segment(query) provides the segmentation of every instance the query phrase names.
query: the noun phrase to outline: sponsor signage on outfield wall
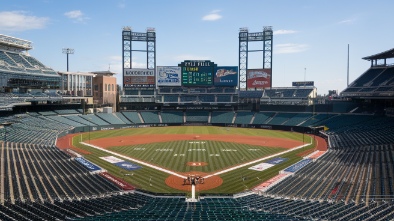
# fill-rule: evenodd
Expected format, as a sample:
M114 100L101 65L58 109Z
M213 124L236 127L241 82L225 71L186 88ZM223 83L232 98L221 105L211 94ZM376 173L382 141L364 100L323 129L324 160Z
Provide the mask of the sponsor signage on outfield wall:
M267 88L271 87L271 69L248 69L247 72L247 88Z
M238 66L220 66L215 68L214 81L214 85L217 86L237 86L238 84Z
M93 171L101 170L101 168L93 164L85 159L81 157L78 157L74 159L81 164L88 169L88 170Z
M175 66L157 66L157 85L160 86L181 86L181 67Z
M123 81L124 87L147 87L151 88L155 87L155 71L151 69L144 69L134 68L132 69L124 69L123 77Z

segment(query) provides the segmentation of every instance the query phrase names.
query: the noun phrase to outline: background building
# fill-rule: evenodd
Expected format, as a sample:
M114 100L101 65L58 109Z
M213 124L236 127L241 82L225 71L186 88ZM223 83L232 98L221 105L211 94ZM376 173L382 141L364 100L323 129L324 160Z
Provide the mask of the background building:
M117 90L116 77L113 76L115 73L108 71L98 71L96 72L91 72L96 75L93 79L93 98L94 104L96 104L102 106L108 106L113 107L113 111L117 110L116 109L116 102Z

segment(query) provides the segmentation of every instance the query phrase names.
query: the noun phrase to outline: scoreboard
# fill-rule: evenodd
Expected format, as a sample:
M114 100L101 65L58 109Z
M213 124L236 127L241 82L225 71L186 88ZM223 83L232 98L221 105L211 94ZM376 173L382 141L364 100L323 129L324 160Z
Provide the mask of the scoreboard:
M189 61L185 61L180 64L182 73L182 85L185 86L212 86L213 84L213 80L215 64L213 62L205 60L193 60Z
M185 86L205 86L203 85L211 86L213 82L212 80L213 78L212 68L208 67L183 67L182 70L182 84Z

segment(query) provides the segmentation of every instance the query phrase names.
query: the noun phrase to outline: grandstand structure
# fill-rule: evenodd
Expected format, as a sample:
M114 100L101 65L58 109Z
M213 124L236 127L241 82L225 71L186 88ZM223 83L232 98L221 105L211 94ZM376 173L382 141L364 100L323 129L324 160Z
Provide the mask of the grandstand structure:
M25 114L14 114L0 119L11 124L6 130L1 131L0 137L7 135L6 142L1 143L1 157L0 216L2 220L78 219L85 220L110 219L157 219L168 220L179 219L216 220L231 219L253 220L260 219L281 220L285 219L300 220L320 219L333 220L386 220L394 218L393 199L393 158L394 144L393 130L394 118L385 116L335 113L319 113L315 114L304 112L287 113L279 111L266 112L234 111L150 111L146 110L142 111L109 113L100 113L85 115L78 109L31 112ZM300 127L313 128L324 125L330 129L320 133L329 143L329 150L323 155L315 153L285 169L278 182L263 189L224 196L218 195L201 195L198 202L185 202L185 195L160 194L118 185L111 176L76 153L67 151L60 151L55 145L55 140L64 135L81 131L117 129L135 127L180 125L197 122L214 125L227 125L249 127L263 126L281 130Z
M182 81L183 71L209 70L222 76L226 76L225 68L231 76L232 65L219 67L210 61L184 61L177 66L163 67L163 82L151 81L153 68L139 69L128 68L123 83L130 85L124 90L122 111L113 113L86 113L80 104L70 106L53 103L48 105L30 105L36 101L56 101L47 93L42 93L40 84L55 90L57 77L43 65L36 67L32 64L39 61L21 52L31 48L31 42L2 35L3 41L0 48L0 71L7 80L2 81L4 90L1 106L8 109L0 113L0 138L0 220L205 220L394 220L394 126L392 95L381 93L366 94L360 91L367 88L389 87L392 78L390 65L376 65L376 60L389 57L389 53L382 53L372 58L372 67L363 74L343 92L344 96L354 99L367 99L372 102L361 105L345 100L340 103L314 104L310 105L316 93L316 88L303 85L289 88L263 88L251 91L239 91L230 77L222 84L188 77L191 81ZM90 133L95 131L147 127L163 127L175 125L205 125L291 131L313 134L327 141L329 150L313 152L280 171L278 175L269 180L264 180L260 188L249 188L244 192L221 195L217 194L201 194L196 202L185 202L185 194L155 193L136 188L102 168L89 161L87 152L58 149L56 141L67 135L81 132ZM135 36L134 40L144 40L154 36L152 28L146 33L133 35L130 29L125 28L124 36ZM375 103L384 104L383 112L376 108ZM150 63L155 61L155 53L152 48L147 53L154 54ZM354 88L359 94L350 94L349 88ZM155 41L151 40L149 47L155 47ZM33 76L40 76L38 85ZM24 83L15 88L15 82ZM16 101L24 107L15 106ZM125 43L126 48L132 45Z
M14 107L22 107L30 105L45 105L49 104L66 105L72 105L67 108L75 108L75 104L84 109L94 106L106 106L111 105L115 110L117 98L117 91L116 78L111 76L115 73L107 71L86 72L56 71L45 65L40 61L27 53L33 48L31 42L26 40L0 34L0 111L12 111Z
M343 91L341 93L342 96L357 99L378 99L393 100L394 94L394 68L393 64L388 62L394 58L394 48L386 51L373 55L362 58L371 62L371 67L367 70L354 81Z

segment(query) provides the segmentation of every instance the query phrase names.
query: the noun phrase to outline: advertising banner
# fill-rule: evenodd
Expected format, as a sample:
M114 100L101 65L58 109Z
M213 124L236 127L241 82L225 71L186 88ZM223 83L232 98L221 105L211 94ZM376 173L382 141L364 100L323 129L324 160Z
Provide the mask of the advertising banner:
M124 161L124 160L118 158L113 156L108 156L104 157L99 157L99 158L104 160L110 163L115 164L113 163L118 163Z
M296 172L311 162L312 162L312 159L304 159L290 166L283 170L285 172L295 173Z
M214 83L215 86L237 86L238 84L238 66L221 66L215 68Z
M101 170L101 168L93 164L85 159L81 157L78 157L74 159L81 164L88 169L88 170L93 171Z
M292 82L292 86L294 87L307 86L314 86L314 81L301 81L299 82Z
M267 163L272 164L276 164L274 165L279 164L283 162L287 161L287 158L284 158L278 157L273 159L272 159L266 162Z
M124 190L134 190L135 188L123 180L111 175L112 174L106 173L108 172L104 172L99 174L116 185L120 188Z
M137 165L131 163L126 161L121 161L123 162L114 163L114 165L115 165L126 170L136 170L142 168L141 166Z
M157 85L160 86L181 86L181 67L175 66L157 66Z
M247 72L247 87L250 88L267 88L271 87L271 69L248 69Z
M260 163L260 164L253 166L247 169L249 169L258 171L262 171L267 169L275 165L267 163Z
M133 69L124 69L123 80L124 87L155 87L155 74L154 70L150 69L139 69L135 68Z

